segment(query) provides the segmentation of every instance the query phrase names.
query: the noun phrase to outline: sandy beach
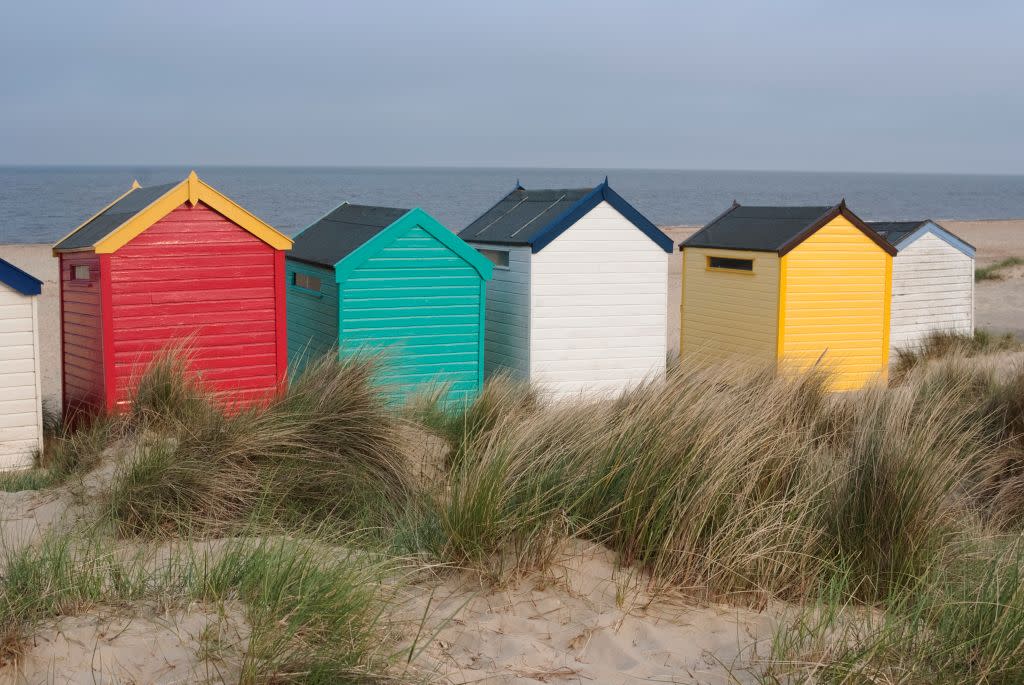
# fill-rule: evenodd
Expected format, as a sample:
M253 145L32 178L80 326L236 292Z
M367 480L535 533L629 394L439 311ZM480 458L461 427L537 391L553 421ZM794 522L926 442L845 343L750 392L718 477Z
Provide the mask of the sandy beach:
M48 244L8 244L0 246L0 256L45 281L40 307L42 381L44 402L56 408L60 402L60 360L59 337L58 266ZM1007 332L1024 337L1024 265L1004 270L1004 279L979 282L976 286L976 327L997 332ZM977 247L977 266L985 266L1009 257L1024 257L1024 219L1000 221L939 221L947 228ZM681 290L681 261L674 252L669 269L669 318L668 349L670 358L676 358L679 348L679 317ZM695 226L663 227L677 244L697 230Z
M61 385L59 275L58 261L52 254L50 244L7 244L0 246L0 257L38 278L43 281L42 293L39 300L40 362L42 374L41 385L44 409L56 411L61 401Z

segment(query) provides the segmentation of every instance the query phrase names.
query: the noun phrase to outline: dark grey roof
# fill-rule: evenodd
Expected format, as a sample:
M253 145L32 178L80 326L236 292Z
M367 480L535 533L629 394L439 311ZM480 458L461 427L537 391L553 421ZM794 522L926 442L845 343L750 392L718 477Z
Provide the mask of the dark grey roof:
M468 242L521 246L532 245L535 239L558 218L591 192L594 188L576 189L527 190L519 186L459 233L459 237Z
M70 250L90 248L181 182L134 189L55 246L54 250Z
M287 257L314 264L332 268L340 261L407 213L407 209L349 204L346 202L295 236L292 250Z
M895 246L927 222L929 220L922 220L918 221L899 221L877 222L868 222L869 226L883 237L889 242Z
M703 247L777 252L815 223L835 207L824 206L745 206L734 204L732 208L718 217L684 242L685 247Z

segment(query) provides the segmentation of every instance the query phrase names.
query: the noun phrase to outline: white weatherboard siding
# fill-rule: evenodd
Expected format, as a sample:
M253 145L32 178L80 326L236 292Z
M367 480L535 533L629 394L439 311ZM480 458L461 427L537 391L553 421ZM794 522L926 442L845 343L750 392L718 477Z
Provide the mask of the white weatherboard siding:
M917 346L930 331L942 330L972 334L974 327L974 259L960 251L932 233L927 233L899 251L893 262L893 275L890 342L893 358L897 349Z
M518 378L525 379L529 378L529 318L531 250L527 248L505 248L498 246L470 243L477 250L507 250L509 254L509 268L494 267L492 280L487 283L485 315L485 378L489 378L496 373L504 371Z
M667 296L668 261L666 252L604 201L531 258L530 318L530 378L555 398L620 392L646 378L659 378L665 375L667 347Z
M0 284L0 470L32 466L34 452L42 448L42 419L38 349L36 297L26 296L4 284Z

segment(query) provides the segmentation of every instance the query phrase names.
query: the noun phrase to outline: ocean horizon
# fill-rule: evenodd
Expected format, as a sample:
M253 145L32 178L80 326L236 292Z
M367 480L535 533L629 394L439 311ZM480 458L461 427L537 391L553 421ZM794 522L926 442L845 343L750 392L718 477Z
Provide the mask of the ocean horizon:
M852 210L866 220L971 220L1024 218L1024 175L996 175L847 172L746 171L635 169L577 169L474 167L300 167L206 165L194 167L201 177L267 222L292 236L342 202L425 209L455 232L466 226L518 183L528 187L590 187L609 177L610 185L659 226L700 225L722 213L734 199L742 204L792 204L829 205L845 198ZM137 180L144 186L181 180L191 168L180 166L10 166L0 166L0 243L53 242L95 214Z

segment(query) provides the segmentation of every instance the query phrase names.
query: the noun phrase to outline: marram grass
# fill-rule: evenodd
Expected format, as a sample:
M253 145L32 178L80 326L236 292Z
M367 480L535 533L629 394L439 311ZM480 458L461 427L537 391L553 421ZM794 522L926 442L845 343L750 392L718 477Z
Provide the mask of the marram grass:
M351 543L415 556L433 565L471 569L499 583L551 564L567 535L588 538L616 551L620 562L647 571L653 587L758 606L777 599L805 607L808 613L782 633L759 675L767 682L790 682L811 673L817 682L1018 682L1021 657L1019 547L1024 508L1024 366L1009 359L994 363L979 351L936 343L936 348L909 365L894 385L833 395L826 372L786 373L739 367L672 369L666 381L647 383L609 400L546 405L535 388L503 378L491 382L477 402L458 409L425 401L398 418L374 384L375 360L324 360L308 369L282 397L261 407L229 412L168 368L157 369L133 414L67 437L70 468L79 471L99 462L95 449L116 440L124 458L106 497L107 514L121 535L186 537L231 534L259 525L301 536L324 527L361 533ZM267 549L207 581L256 606L280 606L285 616L306 611L290 603L317 593L329 601L318 613L342 612L341 605L359 597L332 596L326 585L248 574L279 552ZM326 620L315 629L275 626L252 619L272 632L256 642L268 656L255 663L313 664L321 646L350 640L359 623ZM410 416L449 442L448 468L430 483L409 476L412 456L396 437L396 427ZM61 600L61 606L93 601L88 585ZM336 677L351 665L332 660L322 671ZM312 647L291 637L322 636Z

